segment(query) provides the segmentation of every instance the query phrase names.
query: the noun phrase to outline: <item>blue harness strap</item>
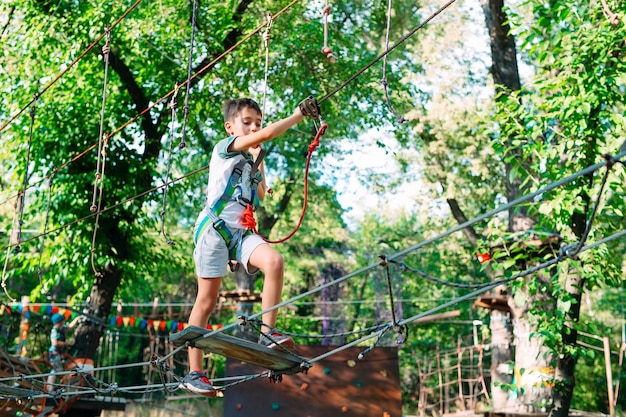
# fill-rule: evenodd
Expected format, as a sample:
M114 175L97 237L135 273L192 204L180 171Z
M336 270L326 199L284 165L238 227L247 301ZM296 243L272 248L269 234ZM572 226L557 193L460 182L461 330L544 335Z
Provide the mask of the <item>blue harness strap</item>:
M261 162L265 154L265 150L261 150L261 152L254 163L247 159L245 159L236 164L230 176L226 187L222 195L207 212L207 214L200 223L196 231L194 238L196 245L200 238L206 231L210 224L215 229L224 240L229 251L229 260L236 260L236 255L237 245L233 244L233 239L235 236L225 223L219 216L226 206L229 201L238 201L241 205L246 205L250 204L254 207L258 205L258 198L256 191L259 181L256 177L256 173ZM245 166L247 164L251 164L251 194L249 200L242 197L233 200L234 193L237 188ZM248 230L241 235L242 238L254 232Z

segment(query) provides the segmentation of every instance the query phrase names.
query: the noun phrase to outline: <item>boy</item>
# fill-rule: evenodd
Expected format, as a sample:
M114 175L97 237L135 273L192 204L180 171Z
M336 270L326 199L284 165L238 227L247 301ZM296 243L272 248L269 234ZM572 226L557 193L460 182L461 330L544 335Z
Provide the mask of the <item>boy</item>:
M65 323L65 315L56 312L51 318L53 325L50 336L51 341L51 345L48 351L48 358L51 364L51 373L48 377L48 391L50 392L54 390L54 383L56 378L54 374L57 372L62 372L64 369L64 356L66 348L68 344L66 340L68 330L74 328L78 322L80 316L76 317L73 321L68 324Z
M259 236L240 224L247 205L254 205L257 197L262 199L268 189L262 175L264 171L261 153L261 144L279 136L301 121L303 116L318 117L319 108L314 98L310 97L303 101L291 116L261 128L262 114L260 107L255 101L247 98L227 101L223 107L224 125L229 137L219 142L213 150L210 165L207 195L207 204L198 217L194 230L195 249L194 258L198 280L198 293L187 323L203 328L207 325L209 316L214 309L223 277L227 271L227 264L234 259L250 273L260 270L265 274L262 295L262 309L265 310L279 303L283 285L283 257ZM186 391L214 398L217 393L206 375L202 373L202 349L188 348L190 372L183 380L181 387ZM261 336L259 343L273 349L279 344L287 348L294 348L294 343L291 338L274 333L270 338ZM262 321L270 326L276 324L277 310L263 314Z

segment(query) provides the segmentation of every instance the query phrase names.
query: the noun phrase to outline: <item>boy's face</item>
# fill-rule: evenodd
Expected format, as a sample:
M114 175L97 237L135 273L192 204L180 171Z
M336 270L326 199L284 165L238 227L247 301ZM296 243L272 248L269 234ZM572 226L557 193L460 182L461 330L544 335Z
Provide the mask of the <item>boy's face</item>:
M255 132L261 129L262 118L261 113L249 107L244 107L233 119L225 122L225 128L229 135L234 136L244 136Z

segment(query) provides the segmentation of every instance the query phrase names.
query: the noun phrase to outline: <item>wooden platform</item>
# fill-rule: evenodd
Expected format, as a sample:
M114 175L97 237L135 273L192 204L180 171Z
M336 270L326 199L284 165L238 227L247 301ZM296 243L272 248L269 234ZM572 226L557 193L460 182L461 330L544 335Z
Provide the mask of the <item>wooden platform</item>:
M238 360L270 370L288 374L296 373L305 371L312 366L310 363L297 355L278 349L271 349L254 342L238 338L222 333L217 333L207 337L202 337L212 331L195 326L190 326L179 332L170 334L170 341L176 345L182 345L189 341L192 347L196 347L209 352L213 352L232 359Z

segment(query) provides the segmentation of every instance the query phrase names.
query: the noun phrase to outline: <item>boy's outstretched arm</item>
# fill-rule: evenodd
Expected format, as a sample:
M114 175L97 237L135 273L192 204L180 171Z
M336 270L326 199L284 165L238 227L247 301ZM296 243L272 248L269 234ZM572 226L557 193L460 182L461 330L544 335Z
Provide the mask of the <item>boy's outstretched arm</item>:
M279 136L288 130L288 129L302 121L303 115L300 109L297 107L292 115L271 124L256 132L251 133L247 135L237 137L229 147L229 151L238 151L247 150L252 147L256 146L273 139Z

